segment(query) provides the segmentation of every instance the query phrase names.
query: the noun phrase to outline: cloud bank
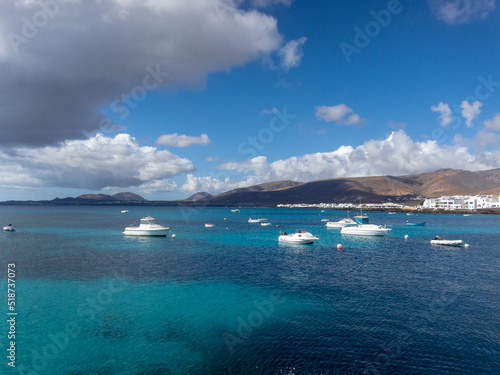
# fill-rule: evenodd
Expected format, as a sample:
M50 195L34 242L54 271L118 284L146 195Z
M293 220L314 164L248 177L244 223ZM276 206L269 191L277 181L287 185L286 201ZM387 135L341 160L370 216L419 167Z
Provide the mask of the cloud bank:
M172 134L166 134L161 136L156 140L156 144L168 146L173 147L186 147L194 145L205 145L210 144L210 140L207 134L204 133L200 136L188 136L183 134L181 135L174 133Z
M452 25L462 24L478 20L487 18L490 12L495 9L495 0L428 0L428 3L435 16L446 23Z
M255 9L239 9L239 1L225 0L160 1L118 0L84 1L70 0L39 1L23 0L0 0L0 30L0 128L2 132L0 146L45 146L69 139L84 139L84 132L94 132L102 126L103 115L98 109L115 103L114 109L126 116L122 100L124 96L143 98L151 90L159 90L203 87L209 73L229 70L278 51L284 41L278 30L276 19ZM297 63L295 59L299 54L298 45L290 54L289 67ZM288 4L290 1L259 1L260 6L276 3Z
M264 156L260 156L241 162L223 163L219 168L223 171L227 171L232 178L229 188L234 188L235 175L239 175L241 181L246 180L252 184L278 180L309 181L330 178L371 176L384 175L403 175L429 172L444 168L452 168L472 170L481 170L497 168L500 163L500 151L478 153L472 154L467 147L457 143L451 146L445 145L441 146L436 141L416 142L409 137L403 129L391 133L386 139L378 140L369 140L356 147L350 146L342 146L336 150L329 152L309 154L271 162Z
M47 146L39 149L19 148L0 153L0 161L3 187L70 187L97 190L108 187L130 187L145 184L145 188L165 188L169 183L162 180L184 173L192 172L196 169L191 161L173 154L165 150L159 150L154 147L140 146L134 138L127 134L120 134L112 138L97 133L95 137L82 141L78 140L66 141L58 146Z

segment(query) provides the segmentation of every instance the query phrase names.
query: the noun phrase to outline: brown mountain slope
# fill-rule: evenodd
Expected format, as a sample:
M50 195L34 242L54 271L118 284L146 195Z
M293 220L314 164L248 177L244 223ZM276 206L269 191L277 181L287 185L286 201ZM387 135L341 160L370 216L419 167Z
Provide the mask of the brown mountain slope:
M418 175L396 176L383 176L352 178L342 178L314 181L306 183L300 183L289 181L282 181L258 185L229 191L210 198L210 204L220 204L225 205L238 204L269 205L281 203L337 203L362 201L366 203L373 202L381 202L396 196L418 196L433 197L445 195L473 195L482 193L487 191L491 194L500 190L500 169L476 172L448 169L442 169L437 171Z

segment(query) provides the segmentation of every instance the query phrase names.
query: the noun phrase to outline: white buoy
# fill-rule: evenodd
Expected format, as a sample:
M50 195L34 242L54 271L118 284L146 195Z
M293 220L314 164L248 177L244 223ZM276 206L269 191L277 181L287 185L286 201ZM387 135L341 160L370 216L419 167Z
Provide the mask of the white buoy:
M404 236L405 240L406 240L410 237L407 235Z
M172 239L175 239L176 237L176 235L174 234L172 234Z
M471 246L469 244L465 244L464 246L465 248L469 248Z
M341 245L343 244L338 244L337 247L338 250L341 250L343 246Z

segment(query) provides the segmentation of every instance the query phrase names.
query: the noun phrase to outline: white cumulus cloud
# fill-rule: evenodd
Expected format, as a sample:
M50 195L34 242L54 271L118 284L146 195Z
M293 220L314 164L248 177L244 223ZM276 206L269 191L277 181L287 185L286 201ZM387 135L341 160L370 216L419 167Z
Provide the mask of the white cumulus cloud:
M286 159L269 162L266 157L261 156L242 162L223 163L220 168L224 170L237 172L247 179L249 174L254 177L254 181L262 182L278 180L285 180L308 181L329 178L386 175L400 175L429 172L442 168L456 168L472 170L481 170L499 167L500 159L500 152L487 152L479 154L472 154L467 147L458 144L453 146L439 145L436 141L416 142L409 137L404 130L393 131L386 139L367 141L357 147L343 146L334 151L296 156Z
M485 128L497 131L500 131L500 113L497 113L492 119L484 121L484 126Z
M447 103L440 102L437 106L431 106L431 110L434 112L440 112L441 126L446 126L450 124L452 120L452 111Z
M195 167L191 161L173 154L166 150L159 150L155 147L145 146L140 146L135 139L128 134L119 134L113 138L99 134L87 140L80 140L66 141L57 146L48 146L36 149L23 147L12 149L7 153L0 153L0 164L4 170L1 181L2 186L44 186L73 187L97 190L107 187L128 187L151 183L181 174L194 171Z
M334 106L319 106L315 107L315 114L317 119L326 121L327 122L335 122L339 125L351 125L362 126L366 124L366 120L360 117L360 115L353 113L354 111L349 107L344 104L339 104Z
M205 145L210 144L210 140L207 134L204 133L200 136L189 136L182 134L172 133L174 134L166 134L161 136L156 140L156 144L169 146L172 147L186 147L194 145Z
M281 67L286 71L293 67L296 67L300 65L303 55L302 47L307 40L306 36L299 38L301 39L289 41L286 45L279 50L279 55L281 59Z
M485 18L495 9L495 0L428 0L428 4L435 15L439 19L450 25L462 24Z
M467 127L472 127L472 123L473 119L477 117L480 113L481 112L480 108L484 105L480 102L479 101L475 101L471 104L467 101L463 100L461 104L462 112L462 116L466 119L466 123Z

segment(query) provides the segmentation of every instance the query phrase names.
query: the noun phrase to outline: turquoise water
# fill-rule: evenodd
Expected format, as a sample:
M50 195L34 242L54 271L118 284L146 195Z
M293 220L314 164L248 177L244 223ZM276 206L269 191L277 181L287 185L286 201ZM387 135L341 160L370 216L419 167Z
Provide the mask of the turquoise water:
M1 224L14 223L17 233L0 233L0 260L2 276L0 347L6 354L10 344L7 302L7 264L16 264L16 368L9 367L6 355L0 364L1 374L454 374L500 374L500 309L499 284L500 216L473 216L425 214L411 215L369 212L371 222L390 225L393 230L387 238L367 238L341 235L337 229L326 229L322 218L338 220L346 216L344 212L313 209L241 209L241 213L231 213L229 208L131 207L128 214L120 214L121 207L0 207ZM122 235L123 228L149 214L170 227L177 238L135 238ZM280 231L292 232L303 227L320 238L314 245L286 245L277 242ZM449 239L463 239L471 248L432 247L428 241L436 235ZM273 227L247 223L248 218L266 217ZM406 227L406 220L427 223L425 227ZM215 228L204 228L206 222L215 223Z

